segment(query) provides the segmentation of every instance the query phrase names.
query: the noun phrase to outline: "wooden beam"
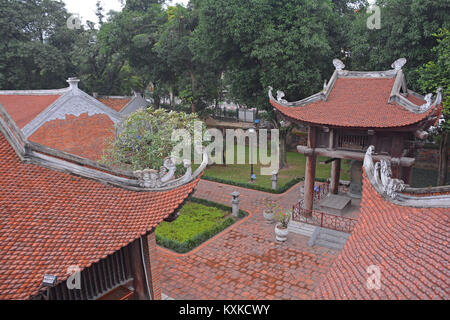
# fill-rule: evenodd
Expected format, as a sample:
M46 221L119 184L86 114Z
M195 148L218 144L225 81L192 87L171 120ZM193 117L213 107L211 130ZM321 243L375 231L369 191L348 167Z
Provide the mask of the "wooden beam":
M331 151L325 148L311 148L303 146L298 146L297 148L298 152L305 155L309 155L313 154L317 156L321 156L325 157L334 158L354 160L363 161L365 156L364 152L340 150ZM407 157L396 158L386 155L374 155L373 157L374 161L380 161L381 159L388 160L394 163L398 163L401 167L410 167L414 165L416 159Z

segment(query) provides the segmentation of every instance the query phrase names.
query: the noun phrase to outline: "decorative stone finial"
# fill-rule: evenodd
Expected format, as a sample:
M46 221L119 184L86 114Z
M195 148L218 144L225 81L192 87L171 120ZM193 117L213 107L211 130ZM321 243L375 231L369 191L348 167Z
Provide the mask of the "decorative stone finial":
M442 90L443 90L441 86L439 89L438 87L437 94L437 95L435 103L436 106L440 106L440 105L442 101Z
M390 66L396 71L397 71L401 70L403 66L407 63L407 59L405 58L401 58L397 60Z
M139 183L141 187L146 188L154 188L161 187L161 182L159 178L159 172L155 170L150 169L147 169L143 170L137 171L133 174L139 179Z
M139 185L144 188L158 188L166 186L170 181L174 179L174 176L176 171L175 158L167 158L164 161L164 165L160 169L160 171L149 169L135 171L134 174L139 180ZM189 172L189 179L191 176L191 172Z
M423 112L427 111L432 107L433 103L432 98L433 98L433 94L431 92L424 97L424 100L427 102L421 106L420 107L420 111ZM436 98L434 104L435 106L439 106L441 104L442 100L442 88L438 88Z
M67 82L69 84L69 88L72 89L76 89L78 88L78 84L80 81L79 79L75 77L72 77L68 79Z
M342 61L338 59L334 59L333 61L333 65L334 65L337 71L340 71L344 70L345 66L345 65Z
M282 98L286 97L285 96L285 93L282 91L277 91L277 101L281 103L288 103L288 101Z
M364 160L364 168L368 177L381 191L385 195L393 199L397 199L398 193L404 191L406 187L405 183L401 180L392 178L391 162L383 159L378 163L374 164L373 157L374 147L370 146L367 151Z

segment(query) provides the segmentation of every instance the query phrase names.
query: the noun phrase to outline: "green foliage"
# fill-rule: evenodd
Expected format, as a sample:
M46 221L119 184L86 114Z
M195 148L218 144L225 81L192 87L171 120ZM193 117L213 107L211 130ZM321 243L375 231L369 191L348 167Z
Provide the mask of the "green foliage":
M73 48L78 31L68 29L66 23L69 16L62 2L47 0L13 1L8 0L0 0L0 89L45 89L66 86L65 79L74 72L74 66L70 61L69 54Z
M160 245L173 250L179 253L186 253L225 229L233 224L236 220L229 216L231 208L224 206L215 204L211 205L208 201L206 205L198 203L203 201L197 199L197 203L191 202L186 203L181 210L178 218L172 222L164 222L159 225L156 230L156 242Z
M202 204L208 207L214 207L226 212L232 212L232 208L229 206L228 206L218 203L204 199L192 197L188 200L191 202L195 203ZM240 219L245 217L248 216L248 213L242 210L239 210L239 217Z
M418 76L415 69L432 59L431 49L436 43L433 34L443 27L449 27L450 19L450 2L438 0L380 0L376 2L381 8L381 30L371 30L366 27L367 18L371 15L366 13L366 7L361 8L353 21L349 34L349 48L351 52L351 57L346 63L352 70L385 70L397 59L401 57L407 58L408 62L404 69L410 86L414 91L419 89L416 80Z
M276 219L281 225L284 229L288 228L288 225L290 221L292 215L292 211L287 212L283 211L281 211L276 214Z
M199 6L199 25L194 34L196 47L194 49L195 57L202 61L213 61L226 70L225 79L232 98L238 102L250 106L267 106L267 89L269 85L286 91L289 98L294 99L311 94L321 86L324 75L330 73L330 61L335 54L328 41L329 27L336 17L331 3L325 0L287 1L272 0L256 1L224 0L203 0Z
M443 113L445 121L442 126L442 130L449 132L450 130L450 31L447 29L441 29L438 33L434 35L437 38L438 44L431 52L435 55L435 59L423 65L418 71L419 76L418 83L423 93L436 92L437 88L442 88L443 100L442 102L443 106Z
M164 159L171 155L172 150L180 142L172 141L172 134L174 130L181 129L186 129L192 138L194 135L194 122L199 121L196 114L189 114L161 109L156 110L149 108L145 110L139 110L129 115L116 129L116 136L108 145L105 151L105 154L101 162L107 165L124 169L141 170L148 168L158 170L163 164ZM203 125L202 134L206 129Z
M250 189L276 194L281 194L287 191L293 186L299 182L304 180L304 178L296 178L291 180L281 187L276 190L255 184L249 183L238 182L238 181L224 179L212 176L204 175L202 179L215 182L232 185L245 188ZM319 177L316 181L320 181ZM327 179L321 179L326 180Z

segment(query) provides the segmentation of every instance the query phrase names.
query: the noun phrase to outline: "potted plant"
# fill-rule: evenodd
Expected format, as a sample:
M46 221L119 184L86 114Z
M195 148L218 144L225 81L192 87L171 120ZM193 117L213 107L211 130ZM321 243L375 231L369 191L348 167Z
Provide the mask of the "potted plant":
M275 228L276 240L280 242L284 242L287 240L288 232L288 227L292 213L291 211L284 213L282 211L277 215L277 219L278 223Z
M274 213L276 206L277 208L277 203L273 200L269 198L265 198L263 201L264 203L265 209L263 213L264 219L265 219L267 224L270 224L274 222Z

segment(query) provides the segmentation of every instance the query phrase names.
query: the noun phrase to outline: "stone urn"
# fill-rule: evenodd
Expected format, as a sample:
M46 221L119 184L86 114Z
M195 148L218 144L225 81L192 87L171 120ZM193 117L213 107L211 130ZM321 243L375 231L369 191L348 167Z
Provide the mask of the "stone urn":
M276 240L280 242L284 242L287 240L288 232L289 234L288 228L284 228L281 223L278 223L275 227Z
M274 221L274 214L272 210L264 210L263 215L265 220L267 224L272 224Z

